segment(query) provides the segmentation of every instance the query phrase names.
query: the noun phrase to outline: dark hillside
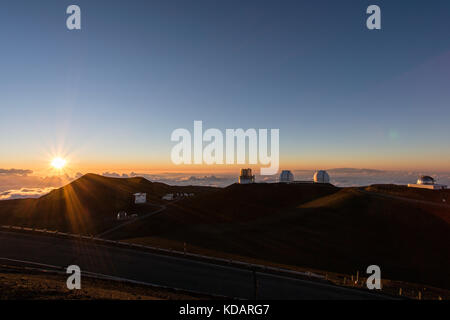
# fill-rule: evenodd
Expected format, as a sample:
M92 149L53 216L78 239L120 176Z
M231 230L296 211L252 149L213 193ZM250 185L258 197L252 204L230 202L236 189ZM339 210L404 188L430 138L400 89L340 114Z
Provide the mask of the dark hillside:
M380 266L386 278L430 284L440 287L450 288L448 273L450 266L450 254L448 247L450 240L450 224L440 217L450 215L450 209L421 205L399 200L379 197L351 188L342 189L320 186L324 188L319 190L317 185L268 185L256 185L232 186L206 196L180 202L173 208L138 225L132 225L112 236L117 239L133 239L138 242L157 245L165 243L183 243L212 252L233 254L276 263L345 273L364 272L368 265L375 264Z
M175 192L200 193L215 189L206 187L175 187L160 183L154 183L140 177L130 178L111 178L93 174L88 174L73 182L38 199L29 199L0 201L0 224L6 224L53 229L78 233L95 233L115 223L115 217L118 211L123 210L128 212L141 214L153 211L162 202L161 197L167 193ZM146 192L148 204L138 205L133 204L133 194L139 192Z

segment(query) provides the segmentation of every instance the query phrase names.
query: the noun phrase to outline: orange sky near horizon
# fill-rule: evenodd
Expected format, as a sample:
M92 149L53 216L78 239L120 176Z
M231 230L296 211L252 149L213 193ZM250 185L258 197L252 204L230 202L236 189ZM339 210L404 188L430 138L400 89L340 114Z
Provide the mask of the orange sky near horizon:
M108 163L90 162L85 162L73 160L68 160L67 166L62 170L57 170L51 167L49 162L40 166L35 166L31 163L25 163L21 166L13 165L1 167L7 168L26 169L33 170L33 174L43 176L59 175L66 173L70 176L74 176L78 173L96 173L101 174L105 172L125 173L128 174L132 172L139 173L153 174L176 173L199 174L235 174L239 172L240 168L247 167L252 168L256 174L259 174L259 169L266 166L244 164L242 165L175 165L169 162L150 163L140 162L121 163L119 162ZM425 161L421 162L416 162L410 165L405 165L400 158L398 161L389 160L384 162L362 161L336 161L324 159L304 159L304 161L300 161L291 160L281 161L279 170L313 170L339 168L360 168L394 171L440 172L449 172L450 170L444 164L437 161L431 165Z
M120 174L133 172L138 173L182 173L215 174L231 174L238 173L241 167L249 167L254 169L255 173L259 173L260 165L174 165L170 159L170 152L163 152L138 155L119 152L115 154L92 154L88 152L75 152L61 151L65 148L51 148L50 151L43 151L37 152L38 156L33 158L26 154L10 154L0 160L0 169L23 169L32 170L34 175L45 176L57 175L64 173L73 176L77 174L115 172ZM433 172L450 172L450 167L446 160L448 158L444 153L440 156L420 152L414 153L391 153L388 157L382 153L370 152L364 153L357 151L350 153L337 150L324 151L320 150L315 151L311 150L307 152L288 155L280 154L280 164L279 169L300 170L311 170L341 168L363 168L394 171ZM68 161L64 170L56 170L51 167L51 160L59 156Z

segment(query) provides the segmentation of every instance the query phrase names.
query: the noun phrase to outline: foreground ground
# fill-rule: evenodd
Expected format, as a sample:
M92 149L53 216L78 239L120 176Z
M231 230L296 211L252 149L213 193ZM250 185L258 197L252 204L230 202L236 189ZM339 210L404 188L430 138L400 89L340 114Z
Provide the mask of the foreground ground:
M366 276L363 271L356 271L352 274L331 272L324 270L274 263L270 261L251 258L244 256L209 250L200 247L189 245L185 247L184 243L176 242L158 238L136 238L126 240L126 242L146 245L183 252L186 247L186 252L212 257L261 265L307 273L310 272L323 277L328 281L336 285L351 288L366 288ZM410 299L439 300L450 300L450 290L443 289L427 285L387 279L382 275L382 292L394 297L402 297Z
M235 185L210 195L201 196L176 203L164 212L138 224L130 225L108 236L113 239L144 243L150 245L182 249L185 243L188 250L203 252L212 255L233 255L272 263L345 274L363 273L370 264L379 265L385 278L449 289L450 279L447 275L450 267L450 254L448 248L450 241L450 206L418 203L413 201L381 196L375 193L355 188L335 188L331 186L292 185L288 186L267 184L247 186Z
M121 282L88 278L83 279L81 290L68 290L66 286L66 276L62 274L36 271L27 269L4 266L0 266L0 300L91 300L153 300L206 299L210 298L207 296L193 295L185 293L176 292L172 290L137 285Z
M389 299L393 298L376 291L338 287L319 277L312 275L286 273L280 270L275 272L264 267L258 267L224 261L220 263L209 259L164 253L146 249L114 244L109 245L87 239L70 238L30 233L2 232L0 234L0 262L5 265L20 267L36 268L65 273L66 268L71 265L78 265L82 272L82 282L85 275L115 281L126 281L154 287L177 288L178 292L195 292L204 295L226 298L276 300L309 300L314 299L337 300L358 300Z

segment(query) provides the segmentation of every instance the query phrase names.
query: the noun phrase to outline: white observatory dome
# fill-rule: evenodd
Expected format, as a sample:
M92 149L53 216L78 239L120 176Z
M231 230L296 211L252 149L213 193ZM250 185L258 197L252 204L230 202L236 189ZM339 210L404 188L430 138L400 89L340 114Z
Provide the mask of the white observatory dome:
M435 182L433 178L429 176L422 176L417 180L417 184L422 185L433 185Z
M294 180L294 176L290 170L283 170L280 175L280 182L286 183L295 181Z
M330 182L330 178L327 172L323 170L316 171L313 178L315 183L328 183Z

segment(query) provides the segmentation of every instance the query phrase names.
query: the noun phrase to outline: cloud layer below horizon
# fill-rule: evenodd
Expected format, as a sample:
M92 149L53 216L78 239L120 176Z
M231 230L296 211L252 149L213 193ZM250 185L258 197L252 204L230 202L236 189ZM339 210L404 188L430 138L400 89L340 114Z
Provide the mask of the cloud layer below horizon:
M74 177L67 175L43 177L35 176L31 170L17 169L0 169L0 200L5 200L29 198L38 198L57 188L61 187L82 176L79 172ZM423 174L427 174L437 178L437 183L450 185L450 173L429 173L398 171L387 171L368 169L342 168L328 170L331 178L331 183L340 187L362 186L374 184L402 184L415 183L419 175ZM108 177L122 178L143 177L154 182L160 182L172 185L197 185L202 186L225 187L237 182L237 176L229 174L219 175L210 175L175 173L152 174L131 172L127 173L105 172L101 175ZM294 170L295 180L310 181L314 173L314 170ZM279 176L270 176L266 177L256 175L256 181L269 183L277 182Z

